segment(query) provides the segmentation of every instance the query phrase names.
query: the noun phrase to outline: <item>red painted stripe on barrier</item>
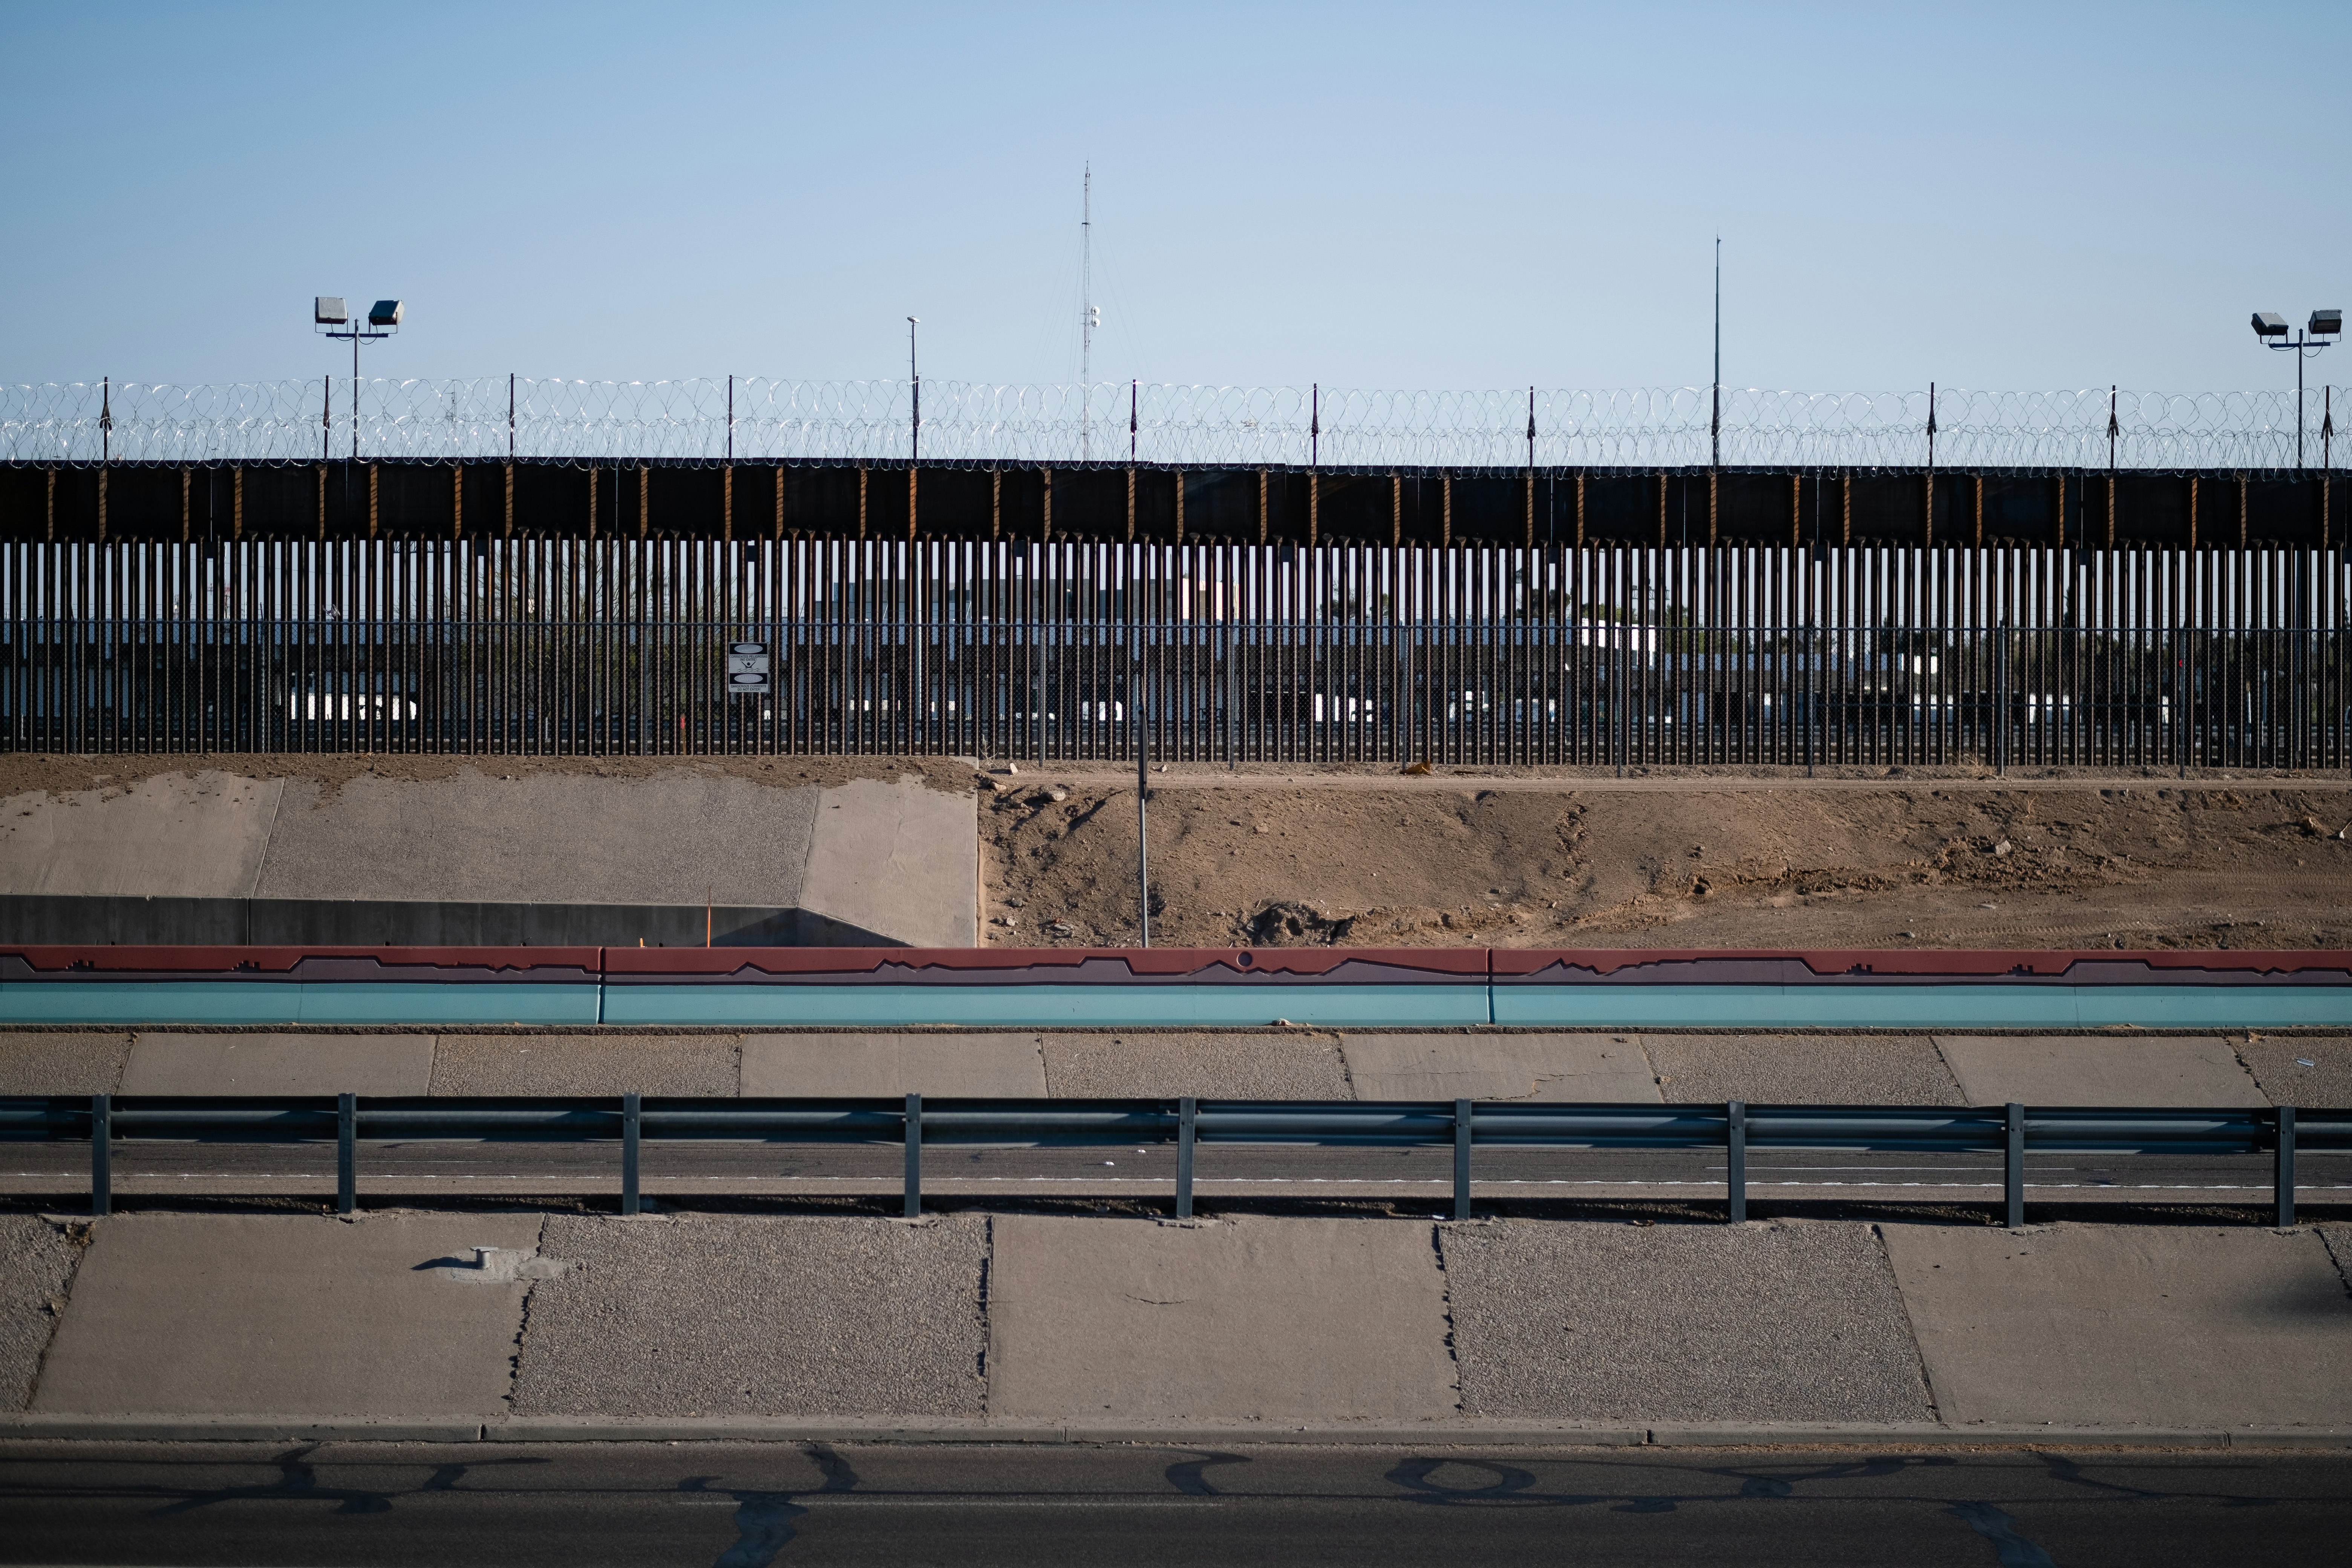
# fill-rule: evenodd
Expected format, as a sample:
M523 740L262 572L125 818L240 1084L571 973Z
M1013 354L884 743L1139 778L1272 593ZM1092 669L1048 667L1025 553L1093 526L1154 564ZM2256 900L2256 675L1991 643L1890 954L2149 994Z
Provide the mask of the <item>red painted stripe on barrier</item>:
M785 948L614 949L605 952L605 973L622 983L688 978L866 980L940 984L1009 982L1118 984L1124 982L1248 983L1261 976L1269 981L1484 982L1489 970L1486 949L1030 949Z
M2136 965L2153 970L2231 974L2352 973L2352 952L2342 950L1491 950L1492 973L1498 983L1525 982L1555 969L1580 970L1607 977L1625 971L1670 965L1703 964L1716 967L1795 963L1820 977L2056 978L2082 964Z
M138 975L296 980L307 966L320 978L357 979L359 971L373 968L379 978L410 980L457 979L467 975L526 975L553 983L568 978L592 979L601 973L603 950L593 947L362 947L60 945L0 945L0 973L65 978L78 976L118 978Z

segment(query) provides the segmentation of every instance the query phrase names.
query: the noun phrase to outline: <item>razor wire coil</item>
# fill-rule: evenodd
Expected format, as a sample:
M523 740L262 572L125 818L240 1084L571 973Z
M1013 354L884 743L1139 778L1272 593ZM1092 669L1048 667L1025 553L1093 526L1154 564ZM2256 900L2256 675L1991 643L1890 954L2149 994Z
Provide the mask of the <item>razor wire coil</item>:
M1723 467L1777 469L1947 468L2027 472L2114 468L2141 473L2333 467L2332 393L2255 392L2186 394L2098 389L2027 393L1944 389L1929 392L1823 393L1724 387L1718 430L1710 387L1459 392L1196 385L925 384L918 428L910 382L807 382L756 377L619 383L502 376L457 380L362 379L347 378L193 385L107 382L0 385L0 462L73 466L113 462L273 466L341 459L478 463L513 458L593 463L924 463L1066 466L1096 461L1187 468L1527 468L1665 469Z

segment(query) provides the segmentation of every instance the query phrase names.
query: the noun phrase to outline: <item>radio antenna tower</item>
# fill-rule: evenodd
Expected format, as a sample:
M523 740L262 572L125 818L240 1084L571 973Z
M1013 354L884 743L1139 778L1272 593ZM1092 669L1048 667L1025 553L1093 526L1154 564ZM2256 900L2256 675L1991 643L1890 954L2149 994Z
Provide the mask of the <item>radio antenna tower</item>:
M1091 174L1089 159L1085 164L1082 187L1081 323L1081 460L1090 458L1091 339L1099 320L1099 312L1091 300L1090 221Z

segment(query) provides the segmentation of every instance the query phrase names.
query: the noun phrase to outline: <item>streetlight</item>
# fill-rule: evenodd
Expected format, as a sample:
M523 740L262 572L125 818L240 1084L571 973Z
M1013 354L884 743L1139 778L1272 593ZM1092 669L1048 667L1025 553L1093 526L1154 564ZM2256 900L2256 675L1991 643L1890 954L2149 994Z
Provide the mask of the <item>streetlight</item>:
M917 357L917 330L919 324L919 317L910 315L907 318L909 327L909 359L911 391L910 461L919 460L919 409L920 385Z
M404 316L404 302L398 300L378 300L367 311L365 327L352 320L342 298L315 297L314 329L326 328L319 335L336 340L351 340L352 346L352 458L355 461L359 454L360 345L362 342L374 341L395 335Z
M2252 329L2267 348L2295 353L2297 364L2297 468L2304 468L2304 444L2305 360L2329 346L2342 331L2342 312L2339 309L2313 310L2305 329L2295 331L2292 341L2287 340L2290 329L2284 318L2276 312L2258 311L2252 316Z

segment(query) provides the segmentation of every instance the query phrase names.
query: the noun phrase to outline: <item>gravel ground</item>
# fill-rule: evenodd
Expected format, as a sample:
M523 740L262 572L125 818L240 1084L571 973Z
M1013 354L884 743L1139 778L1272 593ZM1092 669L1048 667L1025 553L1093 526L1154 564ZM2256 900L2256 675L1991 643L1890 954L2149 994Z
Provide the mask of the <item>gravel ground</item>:
M0 1033L0 1095L48 1095L116 1093L132 1043L129 1033Z
M2352 1107L2352 1038L2257 1038L2233 1040L2234 1048L2264 1095L2274 1104L2292 1104L2301 1107Z
M57 1226L36 1215L0 1215L0 1410L21 1411L27 1408L37 1374L81 1249Z
M628 1220L558 1216L548 1219L541 1254L569 1266L561 1277L538 1283L530 1300L515 1382L514 1409L522 1414L970 1415L985 1408L983 1275L989 1249L988 1220L975 1215L914 1226L876 1219L646 1217Z
M1353 1098L1336 1037L1302 1030L1237 1034L1075 1034L1045 1036L1044 1047L1048 1093L1058 1098L1171 1097L1344 1100Z
M1653 1226L1490 1222L1440 1226L1465 1415L1603 1420L1927 1421L1933 1417L1904 1306L1874 1229L1856 1224Z
M1958 1105L1963 1103L1960 1089L1930 1037L1923 1036L1710 1036L1643 1034L1639 1039L1658 1076L1663 1098L1670 1102L1717 1102L1738 1099L1756 1103Z
M731 1096L738 1092L738 1036L479 1036L445 1035L437 1037L430 1092L436 1095L559 1095L609 1096L630 1092L650 1095Z

